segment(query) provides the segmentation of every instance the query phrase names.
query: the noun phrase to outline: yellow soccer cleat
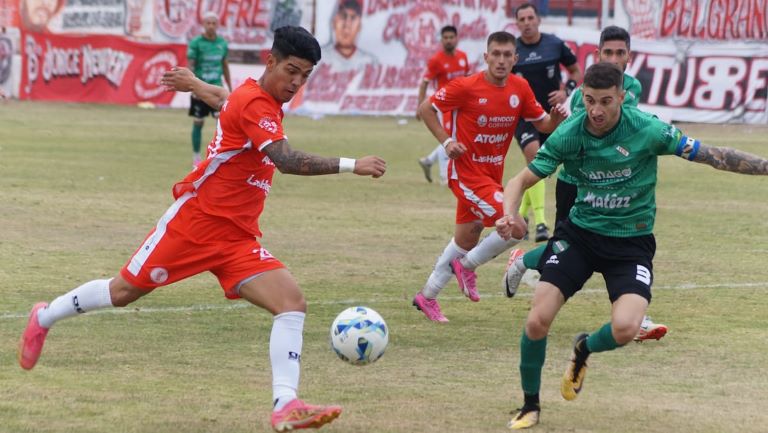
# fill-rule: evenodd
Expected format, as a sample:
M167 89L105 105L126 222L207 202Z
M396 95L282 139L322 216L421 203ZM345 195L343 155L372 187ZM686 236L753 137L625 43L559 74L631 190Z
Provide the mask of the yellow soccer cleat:
M561 394L565 400L575 400L582 388L584 379L586 374L587 366L586 362L588 355L584 356L579 350L580 344L586 344L587 333L581 333L575 339L574 344L574 348L572 356L561 382Z
M540 409L529 409L521 408L517 413L510 421L508 424L508 428L511 430L517 430L530 428L538 424L540 415Z

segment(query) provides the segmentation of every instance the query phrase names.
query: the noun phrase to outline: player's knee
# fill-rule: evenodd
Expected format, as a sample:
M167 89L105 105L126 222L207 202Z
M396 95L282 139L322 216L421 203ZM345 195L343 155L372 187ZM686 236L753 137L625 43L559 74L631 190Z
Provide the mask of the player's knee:
M547 336L551 322L547 321L541 316L537 314L532 310L526 321L525 328L526 333L529 338L533 340L538 340L543 338Z
M298 291L300 292L295 292L281 298L279 303L276 304L272 313L276 315L281 313L295 311L302 312L306 312L307 308L306 300L302 292Z
M625 320L620 320L612 322L612 332L617 344L622 345L626 344L633 340L639 330L640 323L633 323L629 321Z

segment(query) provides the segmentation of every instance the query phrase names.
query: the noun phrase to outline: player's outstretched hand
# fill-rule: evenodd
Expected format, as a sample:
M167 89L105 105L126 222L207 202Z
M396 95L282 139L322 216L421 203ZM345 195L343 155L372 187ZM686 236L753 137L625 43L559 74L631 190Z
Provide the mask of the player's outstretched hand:
M498 233L504 240L517 239L522 239L527 231L527 225L521 214L516 214L514 215L504 215L495 222L495 226Z
M166 91L175 91L188 92L192 90L193 83L195 79L195 76L193 72L187 68L183 67L173 67L172 69L164 73L161 79L161 84L166 87Z
M568 111L564 105L559 103L552 107L551 112L550 110L550 115L552 119L556 124L560 123L568 117Z
M552 106L566 102L567 96L565 90L556 90L548 93L548 103Z
M371 176L374 178L378 178L384 175L386 168L386 162L381 158L377 156L366 156L355 160L354 174L365 176Z
M447 154L451 159L455 159L459 157L466 152L467 148L463 143L456 141L450 141L445 148Z

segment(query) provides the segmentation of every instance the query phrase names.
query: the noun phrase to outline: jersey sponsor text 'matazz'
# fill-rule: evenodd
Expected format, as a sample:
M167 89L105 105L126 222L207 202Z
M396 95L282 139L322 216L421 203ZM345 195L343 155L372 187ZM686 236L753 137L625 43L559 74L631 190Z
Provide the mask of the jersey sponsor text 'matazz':
M461 179L463 184L486 183L488 178L500 184L502 179L505 157L514 134L515 127L521 118L531 122L543 119L547 115L536 100L530 88L524 79L510 74L504 86L497 86L487 81L483 71L470 76L453 80L431 97L431 101L436 109L443 112L452 112L456 140L468 147L466 153L449 163L449 173L452 179Z
M237 227L255 236L261 236L258 220L271 187L275 166L263 150L267 145L286 138L282 125L283 113L280 103L262 89L254 79L248 79L244 84L231 93L221 111L215 136L208 146L208 158L181 181L174 185L173 192L175 199L188 192L196 192L202 210L206 213L228 220Z

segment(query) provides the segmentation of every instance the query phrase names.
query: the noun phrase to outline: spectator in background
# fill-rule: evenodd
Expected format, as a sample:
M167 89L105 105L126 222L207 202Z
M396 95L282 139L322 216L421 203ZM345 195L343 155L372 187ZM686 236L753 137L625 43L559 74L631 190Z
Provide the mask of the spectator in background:
M537 100L547 112L557 104L562 104L575 89L582 76L576 57L567 45L555 35L539 32L541 21L536 6L530 3L524 3L515 10L517 25L522 35L517 40L518 61L513 68L512 72L526 79L532 88ZM546 241L550 237L545 216L545 182L539 182L526 192L519 212L525 217L529 209L532 208L536 224L535 242ZM514 134L525 156L527 163L531 162L542 144L546 141L548 134L539 133L530 122L520 121ZM563 89L560 65L565 67L569 75L567 83Z
M321 49L323 62L329 65L334 72L340 72L352 70L359 70L368 64L378 64L377 58L370 53L360 49L355 42L361 30L361 24L363 4L362 0L340 0L335 14L332 21L333 39Z
M428 60L426 72L419 88L418 99L418 106L425 100L428 83L434 83L435 92L443 87L449 82L455 78L466 76L470 73L470 68L466 53L457 49L457 28L448 24L441 29L441 41L442 49L436 53ZM448 184L447 169L449 158L442 145L438 144L428 156L419 159L419 163L428 182L432 183L431 168L435 161L439 163L440 182L442 186ZM454 127L451 117L451 112L441 113L441 121L445 130L450 136L455 137ZM416 118L421 120L417 109Z
M195 37L189 43L187 53L189 69L193 71L195 76L207 83L223 87L222 76L226 82L228 89L232 90L229 67L227 59L228 47L226 40L216 34L219 23L219 16L213 12L206 12L203 17L203 23L204 33ZM193 166L195 167L202 161L201 150L201 139L205 118L210 114L213 118L218 118L218 111L208 105L193 93L190 101L189 116L193 117L192 141L193 157Z

